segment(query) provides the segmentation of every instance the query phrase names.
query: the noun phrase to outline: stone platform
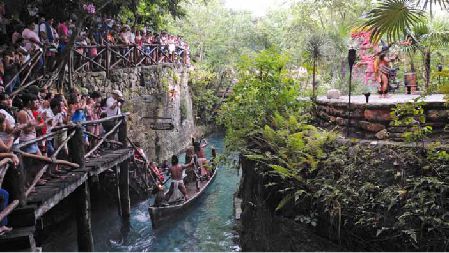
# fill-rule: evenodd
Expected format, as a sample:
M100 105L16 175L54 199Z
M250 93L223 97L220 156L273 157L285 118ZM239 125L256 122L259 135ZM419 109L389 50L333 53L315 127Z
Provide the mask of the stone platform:
M409 129L404 126L391 126L392 117L390 113L397 104L410 102L420 96L414 95L391 94L389 98L380 98L378 94L370 96L368 104L364 96L351 96L351 123L350 136L367 139L387 139L397 141L403 141L403 133ZM348 106L348 96L343 96L338 99L329 99L326 97L317 97L317 112L320 124L324 127L329 128L336 128L342 131L346 131L349 113ZM433 127L433 131L432 135L439 136L443 139L449 138L449 133L444 130L445 126L449 123L449 107L445 105L444 94L435 94L427 96L422 100L427 103L424 107L426 116L426 124Z

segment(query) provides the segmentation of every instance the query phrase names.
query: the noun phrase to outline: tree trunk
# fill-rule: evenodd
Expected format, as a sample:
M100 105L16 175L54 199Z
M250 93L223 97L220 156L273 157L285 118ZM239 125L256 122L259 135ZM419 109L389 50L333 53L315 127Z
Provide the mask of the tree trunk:
M433 10L432 6L433 8L432 0L428 3L430 3L430 9L429 7L430 15L430 19L432 22L433 18Z
M425 76L425 86L426 90L428 90L430 85L431 76L431 53L430 48L427 48L424 55Z
M416 70L415 71L415 66L413 60L411 60L410 63L410 72L415 72Z
M314 59L313 62L313 68L312 85L312 101L315 101L316 99L316 59Z

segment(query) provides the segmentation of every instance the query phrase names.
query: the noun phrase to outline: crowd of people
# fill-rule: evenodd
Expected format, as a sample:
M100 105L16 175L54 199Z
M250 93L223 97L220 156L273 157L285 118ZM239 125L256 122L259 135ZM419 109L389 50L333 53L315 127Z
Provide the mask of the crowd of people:
M31 143L22 147L20 151L40 156L52 157L56 150L61 147L60 151L55 158L67 160L69 155L66 143L64 141L67 137L67 131L59 131L52 137L46 138L41 141L33 142L36 138L57 131L60 127L75 123L95 120L107 117L112 117L121 114L121 108L123 101L123 95L119 90L115 90L106 98L96 91L89 93L86 88L75 89L67 96L32 85L25 90L25 92L13 98L4 92L0 96L0 158L10 158L15 166L18 162L17 156L12 153L18 145L26 143ZM85 127L85 132L83 139L86 151L95 146L99 139L114 128L114 122L107 121L100 124ZM36 185L45 185L48 180L62 178L68 173L56 165L49 168ZM30 159L23 159L25 167L25 178L26 189L30 186L40 168ZM0 212L5 208L8 202L8 192L4 189L0 189ZM11 230L6 225L6 220L1 221L0 234Z
M73 89L68 96L32 85L21 94L13 98L4 92L0 96L0 159L4 159L1 163L9 162L12 169L19 164L19 160L13 152L19 144L22 152L42 156L51 157L55 154L55 150L62 149L56 156L57 159L67 160L69 155L67 147L64 141L67 137L67 131L59 131L60 127L70 125L74 123L89 121L120 115L123 102L123 94L118 90L113 90L108 98L95 91L90 93L85 88ZM144 161L147 178L152 177L157 190L162 194L164 184L170 177L172 181L169 192L161 199L165 203L170 203L171 199L180 197L184 200L188 199L185 183L196 183L199 191L199 181L208 179L212 172L207 169L209 161L205 158L204 147L208 144L194 142L194 146L186 151L185 165L180 165L177 156L172 156L171 167L166 159L160 166L146 159L145 153L137 142L134 157L134 159ZM85 149L89 150L96 145L99 138L113 129L115 125L114 121L107 121L100 124L85 126L85 133L83 137ZM58 166L50 166L36 185L45 185L49 180L64 178L67 172ZM25 180L26 188L29 188L40 168L30 159L23 159L25 170ZM6 208L10 200L6 189L0 188L0 212ZM0 235L12 230L7 225L6 217L0 224ZM49 138L34 142L37 138L52 132L58 133ZM185 169L187 176L182 176ZM0 166L0 171L5 168Z
M105 62L119 62L118 67L126 67L131 62L140 62L147 65L162 63L180 63L190 66L190 60L189 45L182 37L170 34L165 31L157 33L142 25L129 25L107 16L96 15L93 22L89 22L88 26L83 29L75 39L74 51L78 52L73 55L73 67L85 71L95 71L100 70L97 66L106 66ZM17 89L24 74L16 75L25 64L31 65L30 59L38 52L42 54L33 70L33 75L41 75L55 70L58 60L66 48L75 29L76 24L70 17L59 21L33 10L27 22L7 18L8 14L3 4L0 1L0 53L1 57L0 66L0 85L8 94ZM99 53L107 46L115 52L108 55ZM134 49L136 53L129 53Z
M66 49L75 30L75 22L71 19L56 20L41 13L35 8L28 9L30 18L25 22L10 18L4 3L0 0L0 166L0 172L6 168L3 164L10 164L9 169L13 170L19 166L19 158L12 152L22 143L21 151L38 156L67 160L69 155L66 141L67 132L59 131L54 136L33 142L37 138L58 130L61 126L113 116L121 114L121 107L124 101L122 91L114 90L109 97L104 97L99 92L76 88L66 95L54 91L49 88L33 85L21 87L23 79L29 77L33 80L55 70L57 65ZM115 57L140 61L146 64L169 63L182 63L190 66L189 45L179 36L172 35L164 31L157 33L143 26L131 26L106 16L96 15L93 22L83 29L75 39L73 61L74 66L83 66L83 71L96 71L96 65L92 61L101 65ZM113 129L115 125L112 120L104 123L85 127L84 144L87 150L95 146L100 138ZM51 165L37 183L37 185L45 185L49 180L63 178L67 172L57 165ZM39 170L30 159L21 159L25 169L25 188L30 188ZM163 182L170 170L165 160L160 169L152 162L146 163L147 172L156 176L158 182ZM10 204L7 177L4 182L0 182L0 213ZM99 53L107 46L118 52L119 56L109 55L109 59ZM12 230L5 217L0 223L0 235ZM145 157L142 149L134 158L139 159ZM82 59L91 58L90 64L83 64ZM131 48L137 51L132 54L128 53ZM20 93L15 92L20 88Z

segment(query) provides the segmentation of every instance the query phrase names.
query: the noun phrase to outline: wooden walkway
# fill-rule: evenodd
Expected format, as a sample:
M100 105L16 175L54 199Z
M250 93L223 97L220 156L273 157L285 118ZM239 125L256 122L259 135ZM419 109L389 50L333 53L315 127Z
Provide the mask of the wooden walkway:
M27 199L27 206L17 209L8 217L15 230L0 237L0 251L35 251L39 249L36 246L33 235L35 231L35 225L37 220L81 186L91 177L95 177L109 169L113 169L122 163L132 158L134 152L132 148L124 148L126 149L110 150L104 152L98 157L86 159L84 168L79 168L71 170L65 169L66 173L61 175L64 178L53 179L49 181L44 185L35 187L35 191L30 194Z
M129 187L129 163L133 160L135 148L133 144L127 137L127 124L126 119L127 113L94 121L84 122L83 124L63 126L58 130L17 146L14 150L21 161L18 167L9 170L10 188L14 194L10 194L10 198L14 199L5 210L0 213L4 217L8 215L9 225L14 228L12 232L0 236L0 251L38 251L34 238L36 221L71 194L77 210L74 213L76 217L79 251L94 251L90 212L90 181L96 181L101 173L113 169L117 174L117 191L119 200L119 207L122 217L129 218L130 210ZM50 157L26 153L20 148L64 134L67 135L60 144L54 154ZM112 122L115 126L102 136L96 136L92 133L88 132L89 126L102 124L106 122ZM60 171L57 176L47 175L47 182L43 185L38 185L38 182L47 171L51 171L58 163ZM39 170L29 186L25 185L25 177L27 173L31 173L35 169ZM87 134L92 138L90 149L86 150L84 139ZM60 155L69 159L67 160L57 160L58 153L66 147L68 153ZM2 183L2 176L8 169L9 165L0 169L0 187ZM117 141L113 134L117 134Z
M85 166L86 167L72 170L66 170L66 173L63 178L57 179L53 179L42 186L36 186L36 192L31 193L27 200L27 204L36 205L35 214L36 219L39 218L73 192L81 185L88 180L89 176L96 176L109 169L116 167L121 163L131 158L133 154L133 150L130 148L128 149L121 149L107 152L98 157L86 160Z

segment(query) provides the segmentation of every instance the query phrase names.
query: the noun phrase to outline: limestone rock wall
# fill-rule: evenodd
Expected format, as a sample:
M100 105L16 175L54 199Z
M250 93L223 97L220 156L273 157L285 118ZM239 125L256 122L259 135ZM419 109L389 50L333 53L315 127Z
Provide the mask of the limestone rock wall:
M411 130L405 126L391 126L392 118L390 114L395 105L387 104L353 104L351 107L351 114L350 131L351 137L370 139L390 140L397 141L404 141L403 133ZM320 125L326 128L334 129L338 129L345 133L348 125L349 112L347 103L339 102L329 102L317 101L317 114ZM437 136L448 136L448 133L444 130L449 121L449 111L444 102L429 102L424 107L426 118L426 125L433 127L432 135Z
M263 252L272 251L342 251L342 248L330 241L317 235L311 227L284 216L276 214L275 209L278 202L284 197L280 194L274 192L266 185L273 182L271 178L260 173L264 169L252 161L241 157L242 166L242 175L239 192L239 196L242 200L242 212L240 217L241 225L239 233L240 235L240 245L243 252L259 251Z
M192 101L188 84L189 75L188 70L180 66L150 66L113 70L107 78L106 72L100 72L77 74L74 79L75 86L86 87L90 92L95 90L100 92L105 96L109 96L110 92L115 89L122 91L126 99L123 110L131 113L128 126L128 133L131 139L139 142L150 160L161 161L170 157L186 148L191 142L191 138L196 136L192 107ZM154 130L149 126L153 123L171 123L175 126L173 130Z

